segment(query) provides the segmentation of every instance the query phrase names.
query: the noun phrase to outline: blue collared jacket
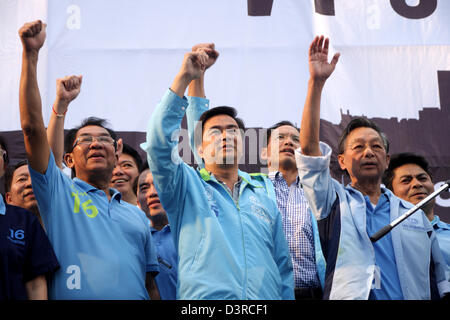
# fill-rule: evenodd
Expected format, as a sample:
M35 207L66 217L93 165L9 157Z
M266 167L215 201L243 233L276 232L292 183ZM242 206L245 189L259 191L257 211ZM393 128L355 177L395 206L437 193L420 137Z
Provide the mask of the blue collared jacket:
M321 141L320 145L322 156L312 157L302 155L300 149L296 150L296 156L300 179L311 208L318 221L322 242L322 246L327 263L324 295L324 299L368 299L374 278L375 264L375 255L373 247L366 229L366 203L362 194L349 186L345 187L331 177L329 169L331 154L331 148ZM441 254L435 234L428 220L422 211L418 211L392 230L392 240L401 288L404 299L431 299L433 288L439 291L441 296L450 291L449 281L445 274L445 263ZM383 192L388 196L390 204L390 221L394 220L412 207L411 203L402 200L395 196L388 189L382 188ZM430 265L435 272L430 274Z
M242 180L237 205L228 191L211 175L205 169L195 170L182 161L178 153L178 137L175 133L180 127L188 102L186 98L181 99L169 89L151 116L147 134L147 141L141 147L147 151L149 166L153 174L155 186L162 204L168 214L176 248L179 255L177 299L294 299L294 284L291 258L282 227L281 215L273 198L268 195L266 184L271 182L267 178L253 177L242 171L237 172Z

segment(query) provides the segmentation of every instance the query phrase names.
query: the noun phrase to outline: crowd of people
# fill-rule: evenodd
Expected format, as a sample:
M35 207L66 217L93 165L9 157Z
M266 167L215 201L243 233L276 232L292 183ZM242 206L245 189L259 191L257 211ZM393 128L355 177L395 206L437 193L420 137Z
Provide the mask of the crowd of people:
M39 20L25 24L18 32L23 47L19 99L20 116L27 158L9 166L7 141L0 137L0 176L5 176L5 194L0 199L0 285L0 299L16 300L35 299L137 299L296 300L307 299L418 300L445 299L450 296L450 227L434 213L434 202L419 210L379 240L373 243L369 237L434 192L427 160L419 154L403 153L389 156L389 140L375 123L365 118L355 118L347 125L339 139L338 163L352 181L346 187L330 176L331 147L319 141L321 96L325 83L338 65L339 52L328 62L329 39L316 36L309 48L309 79L300 130L289 121L281 121L269 128L261 157L267 160L269 174L242 172L238 165L243 148L244 121L238 117L236 109L226 106L210 108L205 92L205 72L218 60L219 54L213 43L198 44L185 54L180 69L150 118L145 142L140 145L147 155L147 162L109 127L105 119L90 117L64 135L64 121L70 104L80 93L83 76L67 76L57 80L56 98L48 126L44 124L37 75L39 51L46 39L46 25ZM196 169L182 160L178 153L178 140L173 138L186 114L191 149L199 165Z

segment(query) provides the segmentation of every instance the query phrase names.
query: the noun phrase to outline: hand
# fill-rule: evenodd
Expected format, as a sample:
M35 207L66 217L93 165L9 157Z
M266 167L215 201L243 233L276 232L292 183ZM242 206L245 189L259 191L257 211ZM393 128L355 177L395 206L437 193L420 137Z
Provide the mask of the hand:
M204 73L209 62L208 63L209 56L205 51L200 49L195 52L189 52L185 54L180 73L184 77L188 80L188 84L192 80L200 78Z
M69 103L77 97L80 92L82 80L82 76L77 76L71 75L73 76L67 76L56 81L56 94L57 100L65 101Z
M77 76L71 75L73 76L68 76L56 80L56 98L54 106L57 112L61 114L65 113L70 102L76 98L80 92L82 80L82 76Z
M328 53L329 39L322 36L316 36L310 46L309 53L309 66L310 74L311 78L315 80L324 81L331 75L335 68L339 58L340 54L336 53L333 57L330 63L327 62L328 57Z
M192 52L204 52L208 55L208 59L206 60L205 69L207 69L213 65L216 61L219 55L219 53L216 49L215 51L215 47L214 43L201 43L203 44L198 44L192 47Z
M35 51L38 52L43 45L45 41L46 35L46 24L39 20L33 22L25 23L19 30L19 35L25 52Z

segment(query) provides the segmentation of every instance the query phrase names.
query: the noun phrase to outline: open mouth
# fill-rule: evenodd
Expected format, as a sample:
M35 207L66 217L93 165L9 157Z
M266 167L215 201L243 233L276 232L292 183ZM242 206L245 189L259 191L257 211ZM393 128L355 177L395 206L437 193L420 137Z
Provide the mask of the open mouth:
M114 184L121 184L128 183L128 180L121 178L120 179L116 179L111 182Z
M230 149L230 150L234 149L234 145L230 144L226 144L222 146L222 149Z
M160 206L161 204L159 200L160 199L155 198L151 200L147 203L147 206L150 208L155 208Z
M289 148L285 148L285 149L280 150L280 153L289 154L294 155L295 153L293 149Z
M100 153L90 153L92 154L88 155L88 159L98 160L99 159L103 159L104 157L104 155Z

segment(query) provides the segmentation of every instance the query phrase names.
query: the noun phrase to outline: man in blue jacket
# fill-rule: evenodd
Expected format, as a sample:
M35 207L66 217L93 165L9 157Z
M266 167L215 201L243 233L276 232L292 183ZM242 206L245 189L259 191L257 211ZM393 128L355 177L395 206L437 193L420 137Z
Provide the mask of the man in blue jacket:
M183 95L191 81L202 82L205 70L214 63L218 55L213 45L207 45L185 55L181 68L170 88L163 97L150 120L146 143L142 147L147 151L149 164L160 200L168 215L179 257L178 299L294 299L292 265L288 247L283 233L281 216L273 197L269 196L268 185L270 181L261 177L253 177L238 169L238 161L242 148L242 121L236 118L236 111L229 107L214 108L202 114L196 133L200 132L196 150L204 163L199 170L195 170L182 161L178 153L178 138L176 134L187 109L192 109L188 121L199 120L197 110L207 109L208 101L200 94L196 94L188 101Z
M369 238L381 228L407 211L413 205L398 198L389 190L380 186L383 174L389 163L389 143L376 124L365 118L354 118L344 130L339 141L338 161L342 170L346 170L350 177L351 183L345 187L331 177L329 167L331 155L331 147L319 141L321 93L326 80L334 70L340 54L336 54L329 64L327 61L329 40L322 37L315 38L310 47L309 56L310 79L308 83L308 90L301 123L300 140L301 149L296 151L297 164L301 181L311 208L318 221L323 250L327 263L324 295L324 299L374 299L378 300L411 299L429 299L443 297L449 290L449 283L445 273L445 264L437 242L436 236L428 220L422 211L415 213L374 244Z

